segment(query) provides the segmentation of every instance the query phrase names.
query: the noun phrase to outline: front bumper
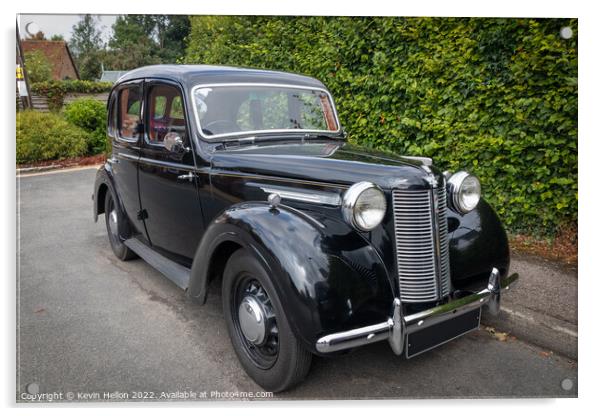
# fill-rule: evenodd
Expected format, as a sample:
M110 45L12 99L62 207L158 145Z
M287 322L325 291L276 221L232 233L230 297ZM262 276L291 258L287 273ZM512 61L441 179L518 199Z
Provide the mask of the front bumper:
M322 353L329 353L352 348L384 340L388 340L394 353L399 355L403 353L406 337L415 332L446 321L467 312L486 306L491 314L498 314L500 307L501 290L506 290L515 284L519 276L515 273L502 280L498 270L493 268L489 278L488 287L482 290L421 312L406 316L402 316L401 300L394 298L392 316L385 322L351 330L327 335L319 339L316 343L316 350Z

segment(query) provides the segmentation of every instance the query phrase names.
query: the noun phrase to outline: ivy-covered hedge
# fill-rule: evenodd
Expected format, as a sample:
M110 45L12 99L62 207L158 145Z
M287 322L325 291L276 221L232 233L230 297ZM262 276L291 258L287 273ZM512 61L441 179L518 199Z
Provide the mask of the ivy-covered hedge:
M333 93L342 122L353 142L402 154L431 156L441 169L469 169L481 179L485 196L513 232L553 235L563 226L576 224L577 218L577 21L564 19L414 18L282 17L197 16L192 18L186 61L192 63L235 65L290 71L314 76L322 80ZM572 28L572 37L565 39L559 35L563 26Z
M82 80L55 80L33 83L32 82L31 89L34 94L47 97L48 101L49 110L57 111L61 109L63 105L65 95L71 93L94 94L105 93L110 91L113 84L109 82L98 82Z

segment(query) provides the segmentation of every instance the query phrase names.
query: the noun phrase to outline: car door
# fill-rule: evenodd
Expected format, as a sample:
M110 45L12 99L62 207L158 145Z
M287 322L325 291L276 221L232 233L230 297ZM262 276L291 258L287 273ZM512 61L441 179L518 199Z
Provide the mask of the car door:
M117 194L135 234L145 235L143 222L139 218L140 204L138 190L138 160L140 156L141 144L140 132L142 127L141 120L143 85L142 81L135 81L120 85L112 94L110 102L111 126L109 133L112 138L112 155L107 161L111 167Z
M191 142L182 92L178 84L165 81L147 80L145 84L145 97L144 114L145 126L139 162L139 178L140 200L148 237L153 248L163 254L182 264L190 265L204 229L204 222L197 190L199 176L195 172L195 158ZM165 145L166 141L173 144L175 140L181 140L181 144L175 149L168 150Z

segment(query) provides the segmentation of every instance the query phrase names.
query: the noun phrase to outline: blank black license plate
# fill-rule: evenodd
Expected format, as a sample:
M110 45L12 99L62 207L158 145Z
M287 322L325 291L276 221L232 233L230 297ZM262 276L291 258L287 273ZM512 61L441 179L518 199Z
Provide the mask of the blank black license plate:
M464 313L453 318L436 324L408 335L406 339L406 357L410 358L443 344L471 331L478 328L480 323L481 307L477 309Z

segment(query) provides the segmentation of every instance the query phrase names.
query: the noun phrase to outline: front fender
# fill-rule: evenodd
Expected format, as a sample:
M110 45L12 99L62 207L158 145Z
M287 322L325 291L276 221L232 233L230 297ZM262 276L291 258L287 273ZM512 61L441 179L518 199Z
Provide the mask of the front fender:
M472 211L464 215L460 215L450 210L448 212L448 220L450 235L449 243L451 276L453 285L458 288L485 287L493 266L498 269L502 277L508 276L510 257L507 235L499 218L495 212L485 200L481 199L476 208Z
M375 249L360 235L342 221L324 217L317 219L305 213L283 205L271 209L266 202L240 204L230 208L213 221L208 228L197 250L192 268L189 289L190 296L200 302L206 299L209 269L213 258L219 246L227 242L233 242L255 253L273 279L273 283L284 306L293 331L309 350L315 352L315 342L320 336L385 321L389 316L394 295L384 264Z

